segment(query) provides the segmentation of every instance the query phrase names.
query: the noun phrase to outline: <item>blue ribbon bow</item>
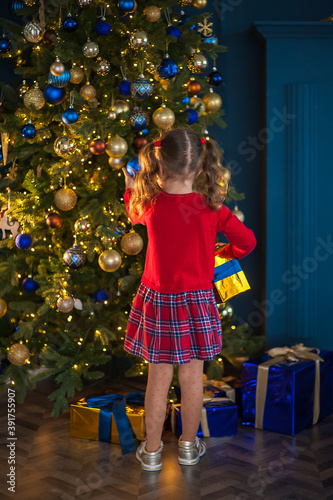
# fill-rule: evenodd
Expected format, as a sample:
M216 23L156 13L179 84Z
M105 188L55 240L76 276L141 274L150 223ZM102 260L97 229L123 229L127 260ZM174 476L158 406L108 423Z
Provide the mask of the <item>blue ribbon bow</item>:
M133 392L125 396L121 394L95 395L89 397L86 401L88 407L95 408L100 408L99 419L99 440L109 442L111 442L111 419L113 414L116 424L119 436L120 443L123 455L124 454L134 451L136 448L133 435L128 418L126 414L126 403L133 404L144 405L144 392L135 393Z

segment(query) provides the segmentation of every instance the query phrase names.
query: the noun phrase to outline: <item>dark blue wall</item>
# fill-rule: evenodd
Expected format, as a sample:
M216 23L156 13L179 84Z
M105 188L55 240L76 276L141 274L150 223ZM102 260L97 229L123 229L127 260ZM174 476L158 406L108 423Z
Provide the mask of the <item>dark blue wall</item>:
M314 2L299 0L281 0L277 2L272 0L225 0L211 2L215 9L214 22L219 42L228 47L228 51L219 58L219 69L224 73L225 85L221 90L226 114L227 129L216 132L225 151L225 156L234 170L233 183L238 190L245 193L247 199L239 203L239 207L246 215L245 223L254 230L259 244L254 252L241 263L251 285L251 291L239 296L232 301L236 314L244 319L257 325L258 311L266 297L265 282L265 262L266 232L265 228L266 192L265 145L260 131L265 127L265 46L256 39L250 28L254 21L318 21L333 14L333 3L328 0L318 0ZM264 324L260 327L254 326L255 331L265 331ZM283 64L283 54L281 54L281 64Z

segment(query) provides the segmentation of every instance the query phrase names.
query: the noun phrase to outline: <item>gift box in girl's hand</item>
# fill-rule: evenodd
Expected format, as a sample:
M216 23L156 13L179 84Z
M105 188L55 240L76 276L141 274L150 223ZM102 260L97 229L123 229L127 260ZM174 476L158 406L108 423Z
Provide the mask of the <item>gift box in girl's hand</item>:
M243 292L250 289L250 286L241 268L238 260L234 258L223 257L218 254L225 245L218 244L216 245L215 264L215 268L213 281L214 283L214 293L217 303L222 303Z

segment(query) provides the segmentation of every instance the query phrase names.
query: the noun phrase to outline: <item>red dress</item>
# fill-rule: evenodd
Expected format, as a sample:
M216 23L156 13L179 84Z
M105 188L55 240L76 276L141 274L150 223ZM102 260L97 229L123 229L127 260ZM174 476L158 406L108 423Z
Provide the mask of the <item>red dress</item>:
M147 225L148 245L144 273L130 313L124 347L126 351L135 354L152 363L182 364L194 359L208 360L221 351L222 345L221 323L213 291L214 260L216 235L221 231L231 243L221 250L221 255L239 259L250 253L256 245L256 240L252 231L239 221L225 205L216 213L207 204L204 196L197 193L179 194L171 194L163 191L157 195L156 203L141 218L129 213L132 222ZM125 191L124 201L128 212L131 189Z

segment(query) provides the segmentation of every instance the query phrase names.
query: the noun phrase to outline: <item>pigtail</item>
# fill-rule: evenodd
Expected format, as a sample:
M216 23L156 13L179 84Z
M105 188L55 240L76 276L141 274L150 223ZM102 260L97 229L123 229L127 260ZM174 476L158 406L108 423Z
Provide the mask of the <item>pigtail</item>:
M219 165L220 163L220 151L216 141L207 138L203 145L204 152L203 156L202 167L203 172L197 178L195 185L195 190L200 193L205 195L207 199L207 203L214 211L218 211L220 209L225 198L225 186L223 186L223 178L222 171Z
M158 166L158 161L156 157L156 147L153 141L140 150L138 158L141 169L135 177L134 187L132 195L130 199L129 209L130 213L137 214L137 216L142 216L146 209L154 200L155 196L160 190L157 182Z

